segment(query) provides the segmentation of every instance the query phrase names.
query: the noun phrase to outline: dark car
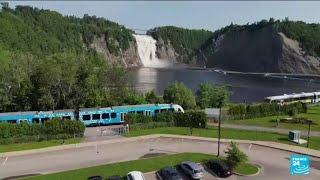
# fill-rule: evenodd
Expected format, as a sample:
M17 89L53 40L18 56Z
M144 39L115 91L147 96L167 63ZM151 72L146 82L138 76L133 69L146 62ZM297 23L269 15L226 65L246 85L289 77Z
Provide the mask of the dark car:
M207 164L208 168L220 177L227 177L231 175L232 174L231 170L229 166L227 166L227 164L220 160L210 160Z
M92 176L87 179L89 180L102 180L104 179L100 176Z
M122 177L118 175L113 175L115 176L111 176L106 179L108 180L123 180L123 178Z
M161 179L168 180L182 180L182 178L179 172L173 167L166 167L164 168L160 170L159 170L158 174L163 178Z

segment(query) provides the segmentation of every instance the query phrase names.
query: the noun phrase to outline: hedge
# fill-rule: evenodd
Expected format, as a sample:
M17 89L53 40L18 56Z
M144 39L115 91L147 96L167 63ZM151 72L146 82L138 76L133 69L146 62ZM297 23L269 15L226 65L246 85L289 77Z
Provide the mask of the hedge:
M184 113L175 113L175 125L179 127L190 127L201 128L205 128L207 124L207 116L205 112L203 111L187 111Z
M64 139L73 137L77 136L78 137L82 137L85 131L85 127L82 121L77 121L63 120L60 118L55 118L53 119L41 124L30 124L25 122L17 124L8 123L4 122L0 123L0 144L7 144L25 142L41 141L44 140L60 139L64 138Z
M160 127L173 127L174 125L174 123L172 122L150 122L148 123L138 123L131 125L130 126L130 130L137 130L148 129L152 129Z
M173 126L184 127L191 127L200 128L198 127L204 128L206 127L207 119L206 113L203 111L187 111L184 113L179 113L173 112L167 111L169 112L163 112L154 116L153 117L149 116L130 114L125 117L125 122L126 124L130 124L131 129L147 129L159 127Z
M288 115L290 111L295 111L299 113L305 113L307 112L307 108L304 104L300 103L295 103L284 105L280 105L273 103L263 103L259 104L249 105L239 104L230 106L228 112L228 119L246 119L260 117L280 115L284 115L284 114Z

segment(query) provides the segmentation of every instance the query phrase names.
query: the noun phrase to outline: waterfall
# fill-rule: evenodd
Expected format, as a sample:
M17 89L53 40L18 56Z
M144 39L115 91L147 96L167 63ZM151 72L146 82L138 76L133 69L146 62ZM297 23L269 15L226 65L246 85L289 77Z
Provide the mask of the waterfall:
M156 57L156 41L153 37L146 35L135 35L136 34L133 35L137 43L137 46L138 54L144 67L161 68L169 66L170 63L169 62L165 60L161 60Z

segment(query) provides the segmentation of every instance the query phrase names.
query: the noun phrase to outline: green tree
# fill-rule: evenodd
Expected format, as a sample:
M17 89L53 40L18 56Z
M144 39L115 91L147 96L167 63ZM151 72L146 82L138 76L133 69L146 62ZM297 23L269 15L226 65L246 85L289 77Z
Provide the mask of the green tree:
M230 145L229 146L225 152L227 156L227 164L233 169L235 169L238 165L247 161L248 159L247 155L240 150L237 145L237 144L231 141Z
M204 83L200 83L199 88L196 94L197 101L197 105L201 107L202 109L212 107L212 101L211 103L212 96L211 98L213 91L213 87L210 83L206 82L202 82Z
M180 82L177 82L169 86L164 90L164 94L163 98L166 103L175 103L180 105L185 109L191 109L195 107L196 106L196 102L195 97L191 89L187 88L184 84Z
M154 89L152 90L151 91L146 93L145 96L145 100L149 103L155 103L153 104L158 103L163 103L164 100L163 99L161 96L157 96L155 91Z
M196 94L197 98L197 105L201 107L202 108L212 108L210 107L218 108L224 106L229 100L229 98L231 94L231 92L226 89L225 86L212 86L210 83L206 82L202 82L204 83L200 83L199 88Z
M210 100L212 103L212 107L216 108L220 108L224 106L229 100L229 98L232 93L233 92L228 91L225 86L217 86L213 88L212 91L210 98Z

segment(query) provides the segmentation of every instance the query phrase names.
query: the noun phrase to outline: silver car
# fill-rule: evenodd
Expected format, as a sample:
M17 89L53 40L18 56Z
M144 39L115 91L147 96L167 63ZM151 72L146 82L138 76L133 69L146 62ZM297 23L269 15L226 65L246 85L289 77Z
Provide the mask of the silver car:
M197 164L198 163L188 161L184 161L180 163L179 164L179 168L180 166L182 170L188 175L192 178L195 179L202 179L204 176L203 172L202 167Z

